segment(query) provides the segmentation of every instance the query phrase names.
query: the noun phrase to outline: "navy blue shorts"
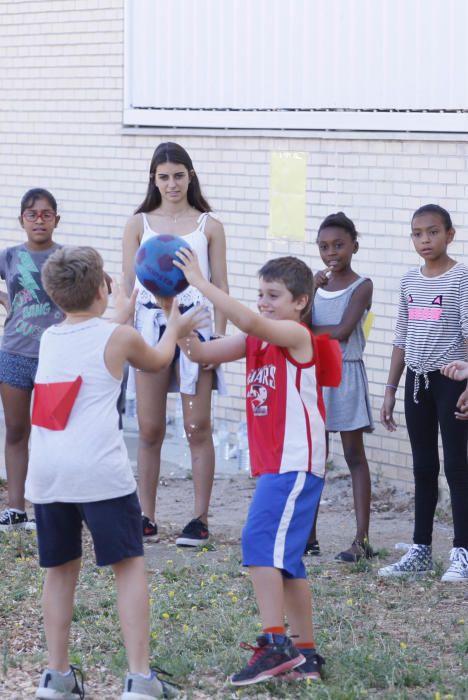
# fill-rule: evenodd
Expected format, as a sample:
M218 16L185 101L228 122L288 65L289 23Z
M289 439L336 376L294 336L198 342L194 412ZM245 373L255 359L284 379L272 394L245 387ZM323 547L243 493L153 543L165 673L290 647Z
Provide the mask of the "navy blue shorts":
M48 568L58 566L82 557L82 530L83 522L87 525L93 540L97 566L105 566L117 563L125 559L143 555L143 544L141 520L141 508L136 492L132 494L117 498L88 503L69 503L59 502L34 505L36 519L40 567Z
M270 567L280 569L284 576L290 578L306 578L306 572L302 559L307 541L314 521L324 483L324 479L307 472L288 472L280 474L264 474L257 478L256 488L242 535L243 566Z
M28 357L3 351L0 351L0 382L8 384L16 388L31 390L34 388L34 383L37 370L38 362L37 358Z

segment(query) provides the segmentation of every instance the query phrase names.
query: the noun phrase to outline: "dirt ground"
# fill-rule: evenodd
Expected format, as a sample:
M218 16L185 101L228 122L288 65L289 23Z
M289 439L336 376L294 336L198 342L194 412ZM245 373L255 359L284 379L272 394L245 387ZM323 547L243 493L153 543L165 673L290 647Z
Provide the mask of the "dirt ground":
M147 541L145 551L149 572L157 570L166 559L171 559L176 567L189 566L196 567L223 556L223 547L216 546L200 560L190 548L178 549L173 542L181 529L192 516L193 484L189 478L175 478L169 474L163 477L159 488L157 517L161 538L161 542ZM370 541L375 550L386 550L386 563L397 558L402 554L394 549L396 542L411 542L413 518L413 500L411 494L395 487L381 479L373 486L373 493ZM326 481L318 523L318 532L322 553L315 563L332 561L336 553L350 546L354 533L354 515L352 507L351 481L348 473L332 470ZM244 473L230 476L223 475L215 480L210 516L210 529L213 543L217 545L238 543L255 483ZM9 668L0 682L0 699L23 700L33 695L40 668L39 664L25 660L19 669ZM446 567L451 546L452 530L450 519L442 507L438 512L434 530L434 558L441 561ZM110 677L107 690L97 686L91 679L88 683L89 697L114 698L120 694L120 680ZM0 487L0 507L4 506L7 491ZM192 697L206 697L197 693Z
M410 493L392 485L383 478L373 484L370 541L372 546L378 550L385 549L392 556L398 557L402 554L394 549L396 543L411 543L413 527L413 498ZM349 548L353 538L355 523L352 501L351 480L348 472L331 470L328 474L322 498L318 523L318 535L322 553L319 561L331 561L338 551ZM238 543L254 486L254 481L244 474L232 476L216 479L214 484L209 523L212 540L216 543ZM173 554L178 552L173 543L180 530L192 516L193 489L191 479L162 478L159 490L157 505L157 519L161 537L160 543L148 542L146 551L149 563L157 565L157 560L169 548ZM449 513L442 505L438 510L435 524L433 549L435 557L448 565L448 557L452 544L453 532ZM188 553L183 550L178 553L185 560Z

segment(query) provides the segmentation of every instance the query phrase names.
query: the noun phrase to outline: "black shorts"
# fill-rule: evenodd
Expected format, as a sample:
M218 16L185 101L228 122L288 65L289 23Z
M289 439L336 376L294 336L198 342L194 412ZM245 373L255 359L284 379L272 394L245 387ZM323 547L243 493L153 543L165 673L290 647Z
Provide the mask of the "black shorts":
M58 502L34 505L36 519L40 567L48 568L62 565L82 557L82 530L83 522L87 525L93 540L97 566L105 566L117 563L125 559L143 555L143 545L141 521L141 508L136 492L122 497L87 503L72 503Z

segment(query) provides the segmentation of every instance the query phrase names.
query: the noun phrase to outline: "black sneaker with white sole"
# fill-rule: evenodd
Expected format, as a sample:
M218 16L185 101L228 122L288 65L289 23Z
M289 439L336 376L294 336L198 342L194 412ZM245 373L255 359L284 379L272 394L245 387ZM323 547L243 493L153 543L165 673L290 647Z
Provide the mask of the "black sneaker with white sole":
M201 546L209 541L209 533L208 526L198 518L195 518L188 523L184 528L180 536L176 540L176 545L180 546L194 547Z
M13 531L19 529L23 529L32 530L36 529L35 520L29 520L27 513L16 509L9 508L0 512L0 532L4 532Z

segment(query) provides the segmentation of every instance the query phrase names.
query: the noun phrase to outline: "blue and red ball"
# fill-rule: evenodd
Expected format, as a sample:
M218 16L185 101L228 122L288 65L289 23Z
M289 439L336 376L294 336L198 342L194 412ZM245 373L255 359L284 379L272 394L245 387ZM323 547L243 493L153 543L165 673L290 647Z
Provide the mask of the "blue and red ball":
M144 287L155 296L164 297L173 297L185 290L189 285L182 271L173 264L176 251L183 247L189 249L189 244L180 237L167 234L153 236L143 243L138 250L135 259L135 270L137 278Z

